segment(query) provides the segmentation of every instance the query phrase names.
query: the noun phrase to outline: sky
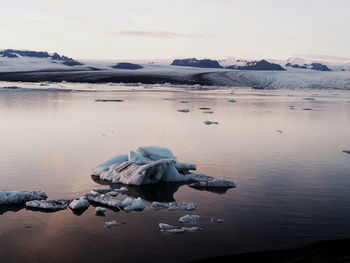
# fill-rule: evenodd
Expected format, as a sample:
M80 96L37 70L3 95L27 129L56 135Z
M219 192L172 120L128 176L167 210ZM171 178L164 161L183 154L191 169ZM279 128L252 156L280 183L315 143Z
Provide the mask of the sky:
M350 57L350 36L349 32L350 20L350 0L344 0L98 0L0 0L0 49L8 48L56 52L78 59L147 59L197 57L202 58L224 58L228 57L247 58L270 58L283 59L301 54L326 55Z

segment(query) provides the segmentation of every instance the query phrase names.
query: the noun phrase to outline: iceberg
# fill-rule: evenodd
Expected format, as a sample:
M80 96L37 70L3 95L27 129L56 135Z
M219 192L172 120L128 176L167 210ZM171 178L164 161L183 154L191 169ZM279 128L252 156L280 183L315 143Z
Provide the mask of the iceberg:
M35 200L26 202L26 207L29 208L40 209L38 210L56 211L66 209L66 207L70 204L71 200L65 199L59 199L57 200Z
M209 181L195 182L189 185L190 187L197 188L212 188L210 187L217 188L233 188L236 186L233 182L223 179L214 179Z
M73 210L73 211L78 210L84 210L88 208L89 207L89 203L86 199L82 197L83 198L78 199L74 199L69 205L69 208Z
M111 207L119 208L121 203L122 202L115 197L108 195L104 195L106 194L99 195L87 194L86 197L87 201L106 206Z
M92 175L100 180L123 184L140 186L141 185L148 185L163 182L180 182L184 183L203 182L208 182L214 180L215 178L201 174L189 172L197 168L195 164L191 164L178 162L172 151L166 148L155 146L149 146L147 147L139 147L136 152L130 151L129 155L120 155L98 166L92 171ZM103 190L95 190L91 194L98 195ZM110 195L117 195L114 190L109 191L108 189Z
M136 199L132 199L128 197L120 204L120 208L121 207L126 211L141 211L145 209L146 207L143 201L140 197Z
M38 200L43 200L47 199L47 196L45 192L39 191L13 191L7 192L3 190L0 190L0 205L13 205L24 204L29 201Z
M197 223L200 218L200 216L198 215L186 215L184 216L179 218L179 222L184 223Z

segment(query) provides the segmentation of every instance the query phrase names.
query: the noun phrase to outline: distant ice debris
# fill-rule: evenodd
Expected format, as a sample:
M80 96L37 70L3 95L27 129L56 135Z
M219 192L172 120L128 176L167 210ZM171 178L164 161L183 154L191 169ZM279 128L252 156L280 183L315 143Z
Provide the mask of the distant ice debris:
M231 98L227 100L229 101L227 102L234 103L237 101L235 99Z
M163 98L163 100L170 101L174 101L176 99L172 98Z
M216 122L210 121L205 121L204 124L209 125L213 125L213 124L217 125L220 123Z
M200 216L198 215L186 215L184 216L179 218L179 222L186 223L197 223L200 218Z
M314 109L310 108L303 108L304 111L312 111Z
M102 207L96 207L95 210L95 214L100 216L104 216L106 211L106 208Z
M310 97L306 97L308 98L303 98L303 100L312 101L317 99Z
M342 152L349 154L350 154L350 150L345 150Z
M201 107L198 109L203 110L211 110L211 108L207 107Z
M277 130L275 131L281 134L283 134L283 131L281 130Z
M73 210L73 211L78 210L83 210L88 208L89 207L89 203L85 198L81 198L79 199L75 199L69 204L69 208Z
M191 164L178 162L172 151L166 148L155 146L148 146L146 147L139 147L135 153L131 151L129 155L120 155L113 158L93 169L92 174L100 179L114 183L120 183L130 185L137 185L154 184L160 182L186 182L191 183L196 182L211 181L215 179L213 177L200 174L192 173L189 171L196 170L196 164ZM102 199L98 196L101 192L94 191L90 196L86 197L91 199ZM112 192L105 193L108 195L112 195L115 190Z
M71 200L65 199L59 199L55 200L38 200L30 201L26 202L26 207L31 208L40 209L38 210L56 211L65 209L69 204L70 204Z
M186 109L182 109L176 110L179 112L186 113L190 112L190 110L185 108Z
M180 101L180 103L186 104L190 102L187 101Z
M123 223L115 221L114 219L113 221L107 222L105 222L105 226L108 228L117 227L124 224L127 224L123 222Z
M215 112L211 111L203 111L203 113L208 114L213 114Z
M175 202L171 202L173 203L169 203L168 208L169 211L191 211L196 209L197 205L198 204L193 203Z
M0 205L13 205L24 204L29 201L38 200L43 200L47 199L47 196L45 192L39 191L13 191L7 192L3 190L0 190Z
M95 102L123 102L123 100L121 99L96 99Z
M128 197L119 205L126 211L141 211L145 209L146 207L143 201L140 197L136 199L133 199Z
M214 179L210 181L196 182L195 182L189 185L190 187L197 188L209 188L213 187L222 188L234 188L235 186L236 185L232 182L224 179Z

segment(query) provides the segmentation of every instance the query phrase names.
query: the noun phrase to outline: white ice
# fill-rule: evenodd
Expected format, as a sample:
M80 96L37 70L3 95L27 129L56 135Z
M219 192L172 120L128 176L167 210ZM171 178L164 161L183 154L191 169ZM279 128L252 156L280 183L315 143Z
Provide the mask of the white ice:
M221 188L231 188L235 187L235 184L233 182L223 179L214 179L209 181L195 182L189 185L189 186L194 187L201 187L205 188L206 187L210 188L211 187L216 188L214 187Z
M3 190L0 190L0 205L11 205L24 204L29 201L38 200L45 200L47 197L46 193L45 193L41 191L13 191L7 192Z
M168 209L169 205L167 204L162 203L154 201L152 204L153 209L155 210L159 210Z
M105 215L106 209L107 208L101 207L96 207L95 210L95 214L98 215Z
M193 203L175 202L171 202L173 203L169 203L168 211L191 211L196 209L197 205L198 204Z
M186 223L197 223L200 218L200 216L198 215L186 215L184 216L179 218L179 222Z
M202 230L202 228L198 227L181 227L174 226L167 224L163 223L159 223L159 225L161 232L174 234L188 232L197 232Z
M105 226L108 228L116 227L122 225L126 223L121 223L114 220L113 221L107 222L105 222Z
M165 147L153 146L142 146L144 147L139 147L137 150L138 153L143 156L154 161L160 160L163 159L176 159L176 158L170 149L164 148Z
M185 108L186 109L182 109L176 110L179 112L186 113L190 112L190 110Z
M69 208L73 210L80 210L87 209L89 207L89 203L86 199L82 197L83 198L75 199L69 204Z
M140 197L136 199L133 199L128 197L122 202L120 206L126 211L141 211L145 209L146 207L143 201Z
M231 98L227 100L229 101L228 102L232 103L236 102L236 100L232 98Z
M98 204L106 206L119 208L121 201L117 199L118 198L106 194L100 195L87 194L86 197L87 200Z

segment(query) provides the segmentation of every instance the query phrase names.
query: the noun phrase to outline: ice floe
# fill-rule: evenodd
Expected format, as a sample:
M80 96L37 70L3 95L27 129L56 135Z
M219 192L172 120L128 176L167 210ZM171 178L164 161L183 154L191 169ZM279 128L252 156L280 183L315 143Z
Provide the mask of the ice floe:
M227 100L229 101L227 102L234 103L237 101L235 99L231 98Z
M162 203L154 201L153 203L152 201L152 206L154 210L159 210L168 209L169 205L167 204Z
M43 200L47 199L47 196L45 192L39 191L9 191L9 192L2 190L0 190L0 205L13 205L24 204L29 201L38 200Z
M211 218L210 221L212 223L216 223L220 224L224 222L224 219L216 218L218 219L214 218Z
M179 222L184 223L197 223L199 221L200 217L199 215L186 215L184 216L179 218Z
M81 198L79 199L75 199L69 204L69 208L73 210L83 210L88 208L89 207L89 203L85 198Z
M173 203L169 203L168 208L169 211L191 211L196 209L197 205L198 204L193 203L175 202L171 202Z
M118 222L114 220L113 221L107 222L105 222L105 226L108 228L117 227L124 224L127 224L123 222Z
M174 234L188 232L197 232L202 230L202 228L198 227L180 227L174 226L167 224L163 223L159 223L159 225L161 232Z
M212 179L214 180L199 182L195 182L189 185L191 187L197 188L195 187L202 188L200 187L207 188L211 188L209 187L218 188L232 188L236 186L233 182L223 179Z
M65 199L58 199L56 200L35 200L26 202L26 207L28 208L32 208L41 210L54 211L62 210L64 209L70 204L71 200Z
M106 194L98 195L91 194L87 194L86 197L86 199L90 202L98 204L105 206L111 207L118 208L120 207L121 201L117 199L118 198Z

